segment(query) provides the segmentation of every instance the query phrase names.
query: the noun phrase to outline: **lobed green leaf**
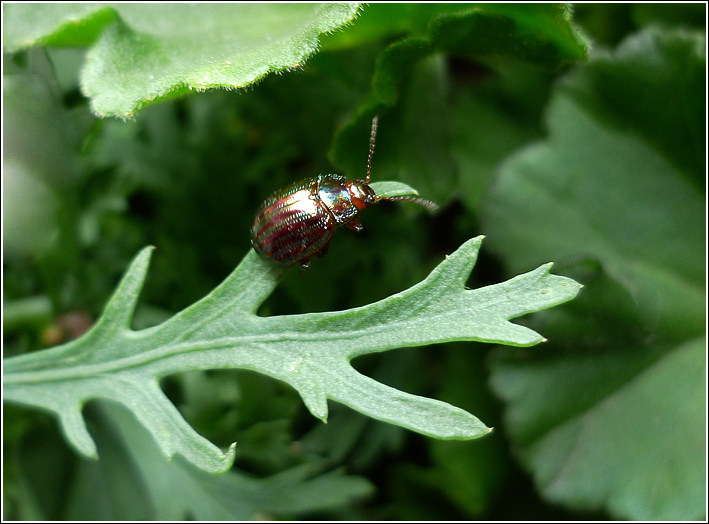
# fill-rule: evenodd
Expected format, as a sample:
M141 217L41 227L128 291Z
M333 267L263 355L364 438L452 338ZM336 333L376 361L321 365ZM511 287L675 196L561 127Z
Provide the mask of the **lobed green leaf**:
M327 399L333 399L370 416L442 439L474 439L490 431L480 420L465 411L445 403L401 392L358 373L349 362L356 356L403 347L462 340L494 342L526 347L545 340L533 330L508 322L513 318L572 299L580 286L570 279L549 274L550 263L503 283L474 290L466 289L464 284L476 260L482 237L470 240L440 264L423 282L401 293L369 305L345 311L286 316L258 317L255 310L275 287L285 271L249 252L232 274L208 296L158 326L133 332L129 325L147 270L152 248L146 248L137 255L95 326L81 338L56 348L4 360L5 399L55 412L70 443L85 455L96 456L96 448L80 415L83 404L93 398L111 399L127 407L150 432L166 457L178 453L206 471L219 472L229 469L234 457L234 445L225 453L195 432L159 388L159 378L182 371L233 368L250 369L284 381L297 390L314 416L326 421L328 414Z

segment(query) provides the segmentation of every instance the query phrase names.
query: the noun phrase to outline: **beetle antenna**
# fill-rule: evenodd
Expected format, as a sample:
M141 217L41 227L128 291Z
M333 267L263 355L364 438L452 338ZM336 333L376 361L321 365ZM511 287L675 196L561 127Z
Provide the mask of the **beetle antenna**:
M372 120L372 125L370 139L370 143L368 159L367 168L366 183L369 183L370 179L371 166L371 162L374 150L375 144L375 140L377 131L378 123L378 116L374 116Z
M440 206L434 202L420 198L408 196L397 196L393 197L380 197L379 200L394 201L405 201L415 203L425 208L429 211L434 212L438 210Z

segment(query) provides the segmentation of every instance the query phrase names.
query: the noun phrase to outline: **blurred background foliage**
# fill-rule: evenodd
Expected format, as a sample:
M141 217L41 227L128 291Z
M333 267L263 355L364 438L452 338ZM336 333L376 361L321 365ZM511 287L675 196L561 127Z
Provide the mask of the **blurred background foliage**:
M550 339L544 346L516 350L469 343L407 349L358 359L353 364L369 376L403 390L444 400L470 411L496 430L483 439L469 442L435 441L333 405L327 426L312 418L293 389L251 372L207 372L168 377L162 386L193 427L221 447L238 441L235 469L216 478L177 463L172 471L130 415L98 401L85 408L102 459L96 463L73 454L49 416L6 404L3 413L4 519L71 519L292 518L452 520L655 519L704 519L706 489L705 338L706 233L705 96L705 4L579 4L569 23L531 5L487 7L481 14L464 5L369 5L344 29L320 37L320 49L298 68L271 75L242 91L177 92L139 110L128 120L95 117L80 84L87 58L87 47L115 15L102 10L85 21L87 43L73 33L34 42L48 46L5 48L3 78L3 356L41 349L80 335L95 320L132 257L146 244L157 247L133 327L139 329L157 324L208 293L225 278L247 252L253 213L266 195L295 180L331 172L364 177L370 118L379 112L381 122L371 177L405 181L444 207L435 217L402 203L381 204L362 214L363 232L338 231L327 257L315 260L303 278L292 270L259 312L268 315L337 310L368 304L415 284L460 243L481 233L488 236L468 286L478 288L546 263L587 286L570 304L520 320ZM499 36L516 24L527 32L518 41ZM473 38L456 39L456 31L473 25ZM13 17L2 17L6 36Z

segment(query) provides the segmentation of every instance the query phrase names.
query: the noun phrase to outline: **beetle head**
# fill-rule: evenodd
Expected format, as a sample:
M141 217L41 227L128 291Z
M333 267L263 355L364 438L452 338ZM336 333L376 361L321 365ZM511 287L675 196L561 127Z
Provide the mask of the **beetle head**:
M364 209L376 203L379 199L375 193L366 182L359 180L351 180L345 183L351 198L358 210Z

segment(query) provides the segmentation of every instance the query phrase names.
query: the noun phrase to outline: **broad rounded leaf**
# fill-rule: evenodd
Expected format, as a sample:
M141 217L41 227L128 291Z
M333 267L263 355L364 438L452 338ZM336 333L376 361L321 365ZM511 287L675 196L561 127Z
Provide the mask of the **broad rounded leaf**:
M661 130L653 122L657 104L640 104L637 100L665 100L667 85L678 85L672 96L673 107L690 108L705 89L697 93L695 44L698 36L682 32L660 34L653 28L620 45L617 58L602 57L581 68L560 86L547 112L550 138L517 154L504 164L487 203L484 223L497 252L504 254L512 270L522 270L549 256L572 265L590 259L607 275L607 285L587 289L597 293L590 302L575 340L565 340L567 350L535 355L498 355L493 364L492 384L507 404L506 419L519 454L546 498L580 510L606 510L618 518L648 520L705 519L706 463L706 333L706 200L688 172L702 161L696 148L675 145L673 124ZM697 129L705 114L677 110L671 118L660 108L663 120L692 121L687 129ZM629 79L619 90L599 89L598 77L618 79L628 69ZM647 73L651 63L653 83L636 81L638 72ZM571 317L561 317L568 338L573 332ZM677 161L679 152L692 150L694 158Z
M137 109L156 100L178 96L189 91L223 87L233 89L249 86L270 73L298 68L317 50L319 35L335 30L352 21L357 14L359 4L158 4L129 4L112 5L88 4L79 7L68 4L15 5L4 18L4 27L16 27L6 45L12 51L24 46L49 43L60 45L92 44L81 78L82 91L90 98L93 111L100 116L131 117ZM88 28L80 36L76 34L76 25ZM89 37L98 35L96 42L88 42ZM41 24L32 23L39 17Z

